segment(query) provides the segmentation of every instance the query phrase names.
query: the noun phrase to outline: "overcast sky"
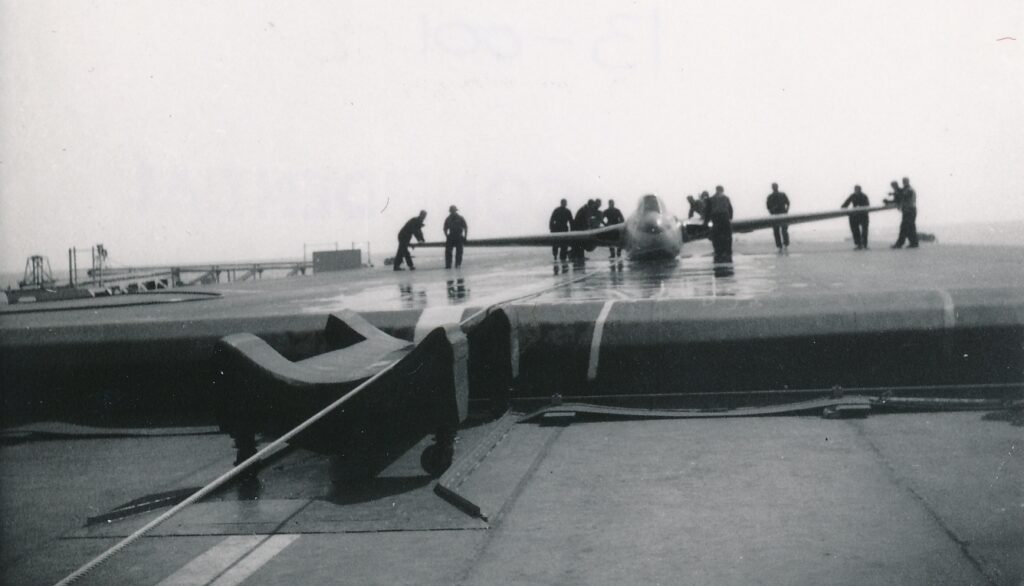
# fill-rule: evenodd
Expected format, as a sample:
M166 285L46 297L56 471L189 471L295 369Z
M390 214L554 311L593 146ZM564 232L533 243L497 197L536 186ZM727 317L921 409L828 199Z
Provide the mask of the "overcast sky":
M686 195L722 183L740 216L761 216L771 181L778 181L798 212L836 207L858 182L875 202L883 199L889 180L908 175L919 192L919 227L949 222L1024 220L1024 1L806 2L341 2L0 0L0 269L20 270L28 254L48 254L55 268L66 265L66 248L103 242L119 264L301 257L303 243L373 241L378 260L393 248L396 229L421 208L429 211L427 237L437 239L448 204L456 203L468 219L471 237L544 232L549 211L565 196L574 209L589 197L614 198L627 209L645 192L655 192L683 214Z

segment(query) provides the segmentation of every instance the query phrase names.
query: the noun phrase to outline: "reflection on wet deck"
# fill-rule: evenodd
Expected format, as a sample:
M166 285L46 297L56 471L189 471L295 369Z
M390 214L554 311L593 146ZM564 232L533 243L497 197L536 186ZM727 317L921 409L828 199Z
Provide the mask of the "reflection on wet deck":
M643 262L631 263L627 261L591 263L584 269L592 274L584 280L538 295L536 299L542 301L567 300L571 301L700 298L718 297L751 298L770 293L775 290L774 263L775 255L736 255L731 264L713 264L707 257L685 258L661 262ZM570 267L555 267L557 271L574 270Z
M604 300L664 299L725 297L747 299L772 293L778 286L775 268L777 257L773 254L736 254L734 263L714 265L708 256L687 257L664 262L632 262L625 260L592 259L583 265L551 262L535 255L525 258L510 254L480 260L476 265L459 271L432 269L390 274L358 283L338 295L318 300L307 307L306 311L329 311L344 307L359 311L414 309L443 305L464 305L478 307L509 300L524 300L544 302L566 302Z

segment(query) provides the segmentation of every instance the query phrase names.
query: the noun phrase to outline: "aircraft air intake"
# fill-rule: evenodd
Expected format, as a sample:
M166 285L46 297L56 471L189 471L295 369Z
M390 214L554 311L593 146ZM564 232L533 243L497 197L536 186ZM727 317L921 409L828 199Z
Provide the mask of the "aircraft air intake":
M640 227L641 232L649 234L660 234L664 229L660 216L656 214L650 214L642 223Z

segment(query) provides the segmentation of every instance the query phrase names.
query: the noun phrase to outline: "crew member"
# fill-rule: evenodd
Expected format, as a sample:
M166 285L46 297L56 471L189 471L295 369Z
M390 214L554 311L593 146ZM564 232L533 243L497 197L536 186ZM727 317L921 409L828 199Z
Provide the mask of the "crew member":
M902 199L902 191L897 181L893 181L890 183L892 190L889 194L890 198L883 200L883 204L893 206L899 207Z
M787 214L789 209L790 205L787 195L783 192L778 191L778 183L772 183L772 192L767 196L766 203L767 209L771 215ZM778 249L781 250L789 245L788 225L774 225L773 230L774 239Z
M903 177L903 186L899 189L900 195L898 204L901 210L902 217L898 239L892 248L902 248L905 241L909 240L908 248L916 248L919 246L918 237L916 229L916 217L917 213L916 202L916 192L910 185L909 178Z
M594 204L594 200L590 199L576 211L572 224L572 231L579 231L588 229L589 222L589 218L591 214L591 210Z
M603 221L603 215L601 209L601 198L593 199L593 205L590 211L590 214L588 218L588 229L596 228L601 226Z
M697 207L698 201L691 195L687 195L686 197L689 207L688 215L688 219L692 219L692 218L697 212Z
M732 233L731 222L733 215L733 210L730 200L724 193L724 189L721 185L715 187L715 194L708 199L708 218L711 224L711 230L710 237L713 245L715 262L732 262Z
M699 215L702 220L704 220L706 213L706 207L708 198L708 194L705 190L698 198L695 198L691 195L687 195L687 199L689 206L688 219L692 219L695 215Z
M451 205L449 209L449 215L446 219L443 225L443 230L446 238L445 251L445 268L449 270L452 266L452 250L455 249L455 267L460 268L463 256L464 244L468 236L468 227L464 218L458 213L458 209L455 205Z
M602 213L603 223L606 226L624 223L624 217L621 211L615 207L615 203L613 199L608 201L608 208ZM621 247L610 247L609 249L611 258L621 258Z
M567 232L571 230L573 221L573 214L568 208L566 199L560 200L560 206L554 209L549 220L549 231L553 233L558 232ZM568 246L552 246L553 260L559 260L566 261L568 254Z
M857 250L868 249L868 238L869 214L865 212L863 213L851 214L849 217L849 223L855 245ZM859 207L867 207L870 205L868 196L861 191L861 186L855 184L854 191L845 201L841 207L846 208L852 205L854 208Z
M424 241L422 230L427 213L425 210L421 210L418 216L408 220L398 233L398 247L393 264L393 270L397 271L402 270L401 264L404 259L410 270L415 270L408 247L411 240L414 235L419 243Z
M701 215L703 223L706 226L708 223L708 218L709 194L706 190L701 192L698 202L698 213Z
M572 231L578 231L587 230L589 227L589 219L591 216L595 200L591 199L577 210L572 223ZM584 259L585 253L584 248L578 245L574 245L571 250L570 255L573 260L580 261Z

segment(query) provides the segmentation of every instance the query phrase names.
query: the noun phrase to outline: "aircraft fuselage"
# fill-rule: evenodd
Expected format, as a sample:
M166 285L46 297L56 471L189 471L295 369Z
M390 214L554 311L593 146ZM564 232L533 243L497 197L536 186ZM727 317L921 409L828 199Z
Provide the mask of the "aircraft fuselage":
M629 260L646 260L669 259L677 257L683 245L681 223L674 215L669 214L660 198L649 195L642 198L635 212L627 219L622 238Z

